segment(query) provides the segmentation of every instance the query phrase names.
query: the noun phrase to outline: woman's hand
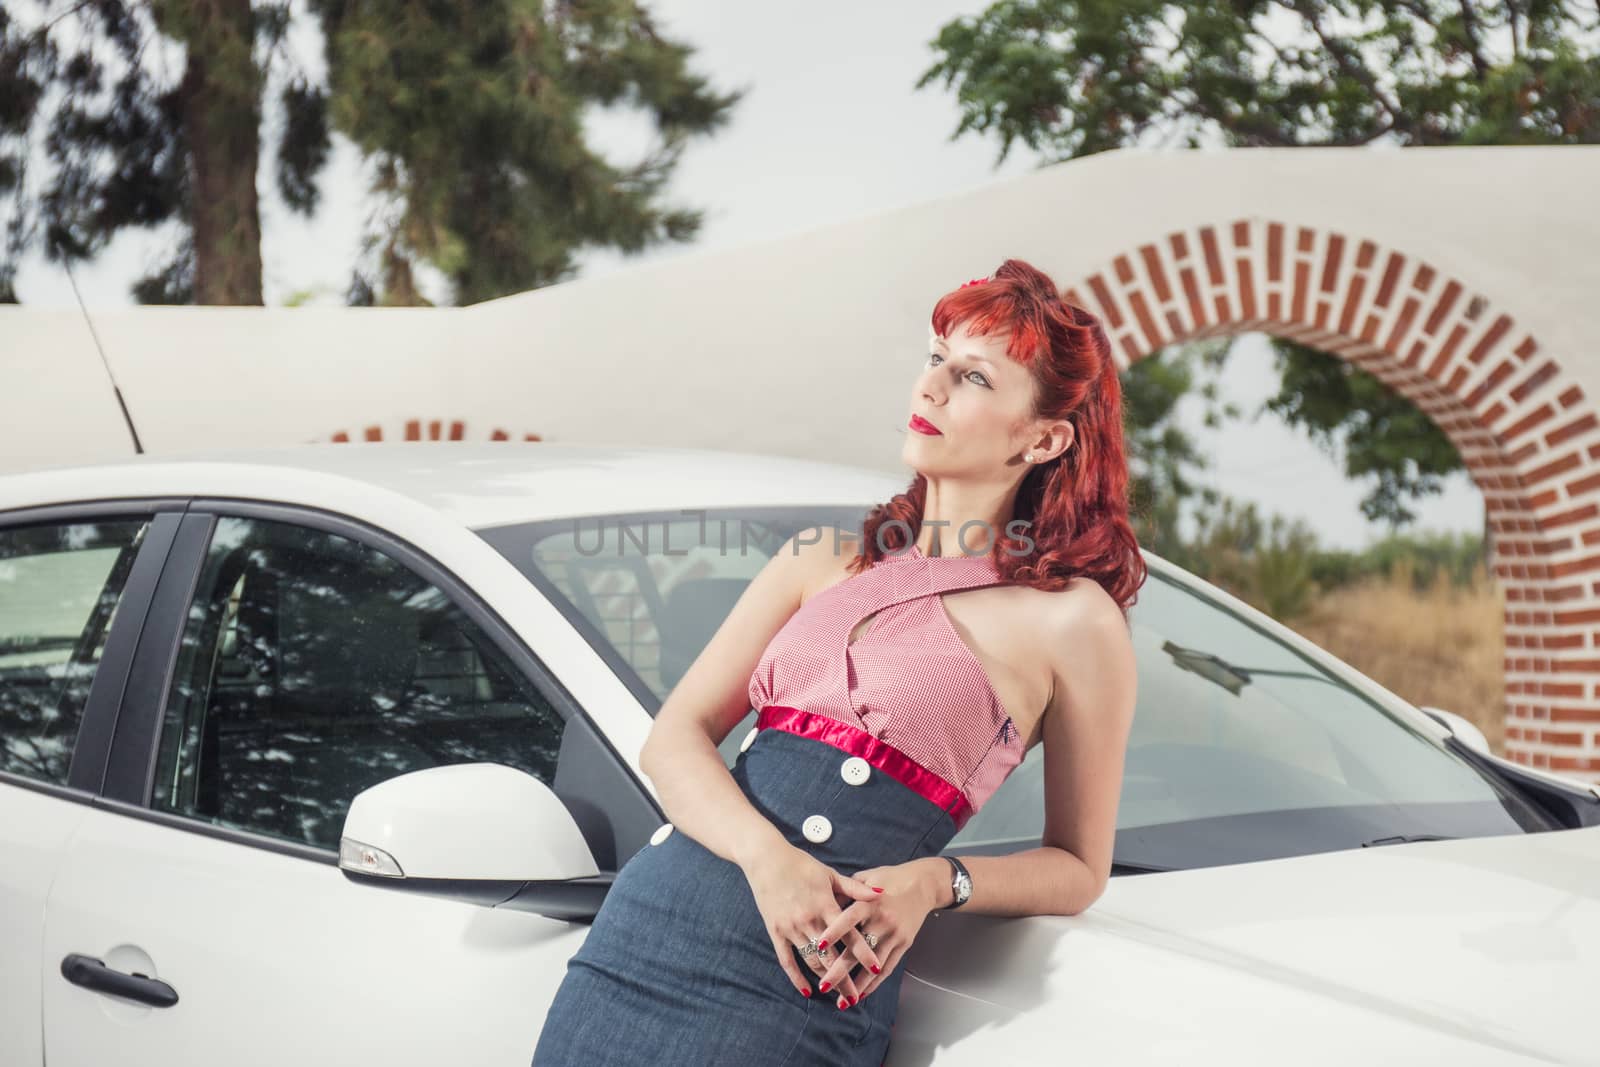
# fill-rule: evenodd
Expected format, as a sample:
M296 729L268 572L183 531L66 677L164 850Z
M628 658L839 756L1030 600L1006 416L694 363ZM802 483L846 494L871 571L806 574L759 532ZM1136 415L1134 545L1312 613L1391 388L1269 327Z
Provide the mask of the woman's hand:
M811 988L799 967L796 950L806 947L814 937L822 948L832 948L835 938L825 932L841 916L840 901L868 902L881 895L868 883L839 873L800 849L781 841L742 866L780 963L801 996L811 997ZM860 992L855 981L848 976L848 969L829 978L824 974L833 958L831 953L825 958L815 954L803 957L814 973L825 976L818 989L824 993L837 989L841 1009L858 1001Z
M878 889L870 900L859 899L850 905L822 932L829 944L840 944L841 956L824 973L824 980L835 984L859 962L870 974L860 976L853 1004L871 993L895 969L929 915L949 893L948 864L935 857L857 872L853 877ZM864 933L875 935L876 948L869 946Z

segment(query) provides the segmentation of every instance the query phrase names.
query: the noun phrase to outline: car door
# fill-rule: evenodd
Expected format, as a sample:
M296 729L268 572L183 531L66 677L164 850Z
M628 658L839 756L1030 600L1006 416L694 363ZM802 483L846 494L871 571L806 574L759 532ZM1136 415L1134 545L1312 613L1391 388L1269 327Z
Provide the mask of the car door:
M143 613L177 522L176 515L156 516L151 505L119 507L103 504L19 510L0 515L0 1063L42 1065L40 946L49 886L71 835L86 815L104 765L108 732L102 728L117 699Z
M385 533L328 515L265 505L196 506L186 517L155 599L116 727L103 804L84 815L55 877L44 934L46 1051L53 1067L107 1063L131 1065L332 1063L362 1060L395 1064L527 1064L545 1011L587 927L541 915L400 890L345 875L336 864L343 816L356 793L395 775L443 764L488 761L514 766L551 785L573 813L602 872L639 847L661 820L653 805L527 646L447 570Z

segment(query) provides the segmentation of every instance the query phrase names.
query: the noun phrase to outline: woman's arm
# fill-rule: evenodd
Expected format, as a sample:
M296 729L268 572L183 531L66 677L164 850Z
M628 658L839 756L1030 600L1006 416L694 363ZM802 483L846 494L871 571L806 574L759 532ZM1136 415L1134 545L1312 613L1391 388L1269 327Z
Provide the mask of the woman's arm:
M793 845L745 798L716 747L748 712L748 681L769 641L800 606L810 579L832 556L834 539L825 532L818 542L805 535L814 531L803 531L785 543L750 583L728 616L660 708L640 754L640 767L654 782L663 807L674 827L744 871L771 937L777 960L802 996L812 995L791 950L818 936L840 912L835 898L870 899L877 895L866 883L844 876ZM843 994L854 999L854 981L837 982ZM813 969L821 971L821 961L811 958Z
M722 624L668 696L656 716L640 755L640 767L654 782L663 807L672 823L718 856L741 865L784 841L777 829L745 800L716 747L749 712L748 681L771 638L800 607L809 577L817 565L815 553L828 550L827 543L802 544L808 531L802 531L779 548L741 595Z
M1042 723L1046 816L1042 847L1004 856L959 856L972 877L972 893L961 910L994 915L1074 914L1086 909L1103 891L1109 878L1125 750L1134 710L1137 678L1130 635L1116 602L1096 584L1083 596L1062 596L1063 611L1048 624L1053 676L1052 694ZM858 983L863 997L894 971L931 911L953 904L951 865L938 856L853 873L886 891L876 902L852 904L825 931L831 938L859 923L878 937L882 968ZM827 971L829 979L846 972L853 961L844 958Z

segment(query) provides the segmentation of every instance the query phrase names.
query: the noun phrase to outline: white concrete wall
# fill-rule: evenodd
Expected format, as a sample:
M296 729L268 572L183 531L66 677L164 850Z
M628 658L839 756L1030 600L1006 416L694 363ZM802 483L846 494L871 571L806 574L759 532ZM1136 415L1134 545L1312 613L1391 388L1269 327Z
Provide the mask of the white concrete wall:
M131 308L91 313L148 452L312 440L377 425L391 438L406 419L464 419L467 437L486 437L493 428L560 441L676 444L774 452L896 469L912 379L925 355L928 316L938 295L1014 256L1031 261L1068 288L1115 256L1181 228L1264 218L1372 238L1454 274L1508 310L1596 396L1600 396L1600 210L1600 147L1387 149L1281 149L1164 153L1121 151L1063 164L956 196L743 248L694 254L460 309L277 309ZM0 307L0 472L128 453L132 447L80 314Z

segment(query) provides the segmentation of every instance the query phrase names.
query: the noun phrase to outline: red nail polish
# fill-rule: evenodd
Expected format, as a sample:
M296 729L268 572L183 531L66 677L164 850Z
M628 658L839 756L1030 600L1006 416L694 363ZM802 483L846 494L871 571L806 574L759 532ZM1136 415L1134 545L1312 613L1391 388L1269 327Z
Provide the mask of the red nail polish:
M852 1007L859 1003L859 996L858 996L851 999L850 1003Z
M827 981L822 981L819 986L819 992L825 993L830 989L831 983Z
M880 973L880 968L874 964L870 969L872 974L876 975Z
M829 943L827 940L823 940L818 943L817 949L819 952L824 951L827 949Z
M802 995L807 998L811 997L812 993L809 987L802 989Z
M840 1011L844 1010L848 1005L847 999L841 996L840 1000L838 1002L837 1006Z
M873 889L876 893L881 893L885 892L883 888L874 886Z

